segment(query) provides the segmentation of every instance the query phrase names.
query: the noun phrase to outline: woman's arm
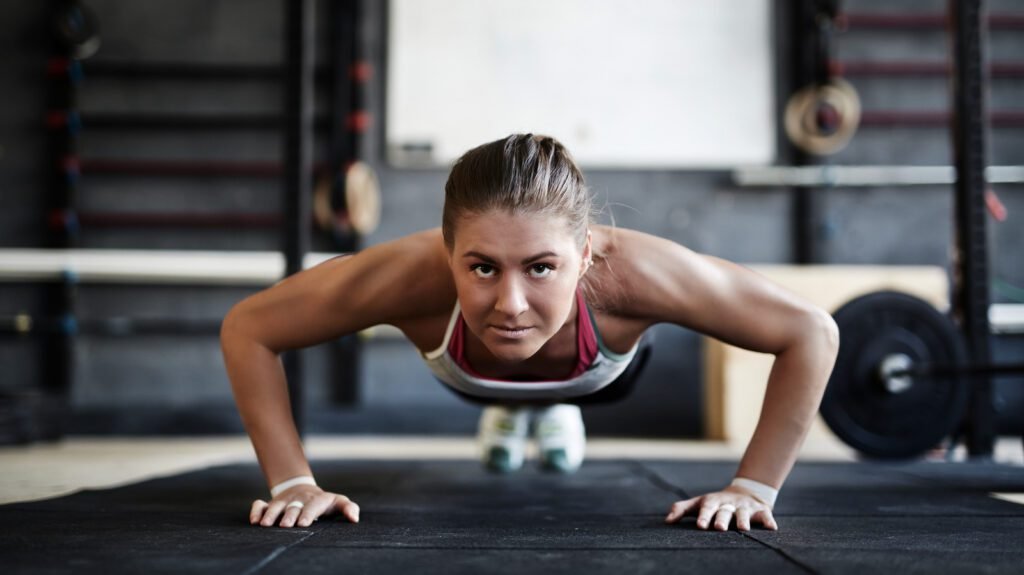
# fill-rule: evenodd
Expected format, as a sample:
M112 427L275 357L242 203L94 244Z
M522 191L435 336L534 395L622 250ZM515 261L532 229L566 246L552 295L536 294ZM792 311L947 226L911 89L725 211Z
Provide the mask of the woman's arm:
M754 433L741 461L737 475L779 489L789 474L815 417L838 351L838 329L828 313L795 296L753 271L718 258L698 254L673 242L632 231L622 239L622 257L634 271L630 293L639 294L633 307L635 312L654 321L667 321L696 330L731 345L776 356L769 378L761 414ZM721 502L713 498L702 502L698 525L705 526ZM669 517L677 519L686 512L679 505ZM741 514L737 511L737 522L742 530Z
M284 371L278 355L284 351L313 345L378 324L392 322L430 312L430 301L448 299L443 283L424 281L425 271L439 266L436 247L440 245L439 234L427 232L368 249L353 256L336 258L292 276L267 289L250 296L233 307L226 316L221 328L221 347L236 403L268 485L273 486L295 476L312 475L292 417ZM306 512L314 517L328 511L332 501L315 501L323 509L307 507ZM269 507L271 524L285 503L276 506L276 497ZM410 278L417 278L416 283L410 286ZM291 488L302 491L305 486Z

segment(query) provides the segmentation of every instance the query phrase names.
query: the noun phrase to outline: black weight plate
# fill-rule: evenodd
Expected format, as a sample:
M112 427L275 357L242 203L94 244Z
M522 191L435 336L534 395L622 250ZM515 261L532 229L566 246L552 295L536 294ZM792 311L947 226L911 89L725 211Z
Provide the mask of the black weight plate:
M954 431L964 416L968 399L968 382L964 375L914 375L908 389L895 393L888 390L879 372L882 361L890 355L900 354L909 357L915 365L930 364L965 365L967 355L958 331L951 321L926 301L902 292L883 291L867 294L847 302L833 314L840 331L840 347L838 357L820 408L822 416L832 431L846 443L868 457L890 459L915 457L933 447Z

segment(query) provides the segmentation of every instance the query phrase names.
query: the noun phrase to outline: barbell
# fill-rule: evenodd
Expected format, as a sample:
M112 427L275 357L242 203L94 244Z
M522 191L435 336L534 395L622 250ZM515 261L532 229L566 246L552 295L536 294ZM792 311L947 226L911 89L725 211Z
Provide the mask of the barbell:
M820 408L820 413L831 430L846 443L866 456L881 459L909 458L922 454L956 431L964 419L970 393L970 374L1024 374L1024 365L971 365L961 334L952 320L925 301L906 293L883 290L858 297L841 306L833 315L841 333L839 353Z

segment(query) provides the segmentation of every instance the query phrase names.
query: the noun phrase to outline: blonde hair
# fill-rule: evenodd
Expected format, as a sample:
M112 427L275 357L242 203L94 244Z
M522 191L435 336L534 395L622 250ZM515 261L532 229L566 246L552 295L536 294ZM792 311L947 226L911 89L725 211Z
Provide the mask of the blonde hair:
M565 147L552 137L532 134L514 134L507 137L471 149L456 161L446 182L442 226L444 241L449 250L453 248L456 221L462 216L500 210L514 214L539 213L564 217L580 248L585 244L587 231L591 223L592 200L581 171Z

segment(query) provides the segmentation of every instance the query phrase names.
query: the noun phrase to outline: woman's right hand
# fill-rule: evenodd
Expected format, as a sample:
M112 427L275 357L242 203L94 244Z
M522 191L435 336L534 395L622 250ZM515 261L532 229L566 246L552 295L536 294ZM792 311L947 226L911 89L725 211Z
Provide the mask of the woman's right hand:
M281 493L269 502L262 500L254 500L250 513L250 523L266 527L273 526L280 516L279 527L290 527L296 526L307 527L321 516L328 516L340 511L351 523L359 523L359 506L344 495L324 491L319 486L297 485ZM302 503L302 507L295 505L287 506L294 502Z

